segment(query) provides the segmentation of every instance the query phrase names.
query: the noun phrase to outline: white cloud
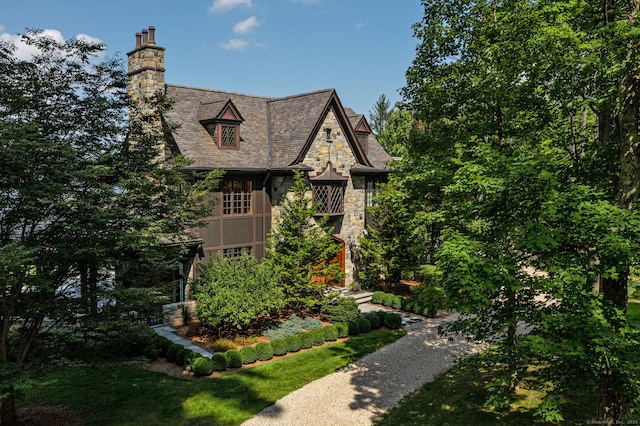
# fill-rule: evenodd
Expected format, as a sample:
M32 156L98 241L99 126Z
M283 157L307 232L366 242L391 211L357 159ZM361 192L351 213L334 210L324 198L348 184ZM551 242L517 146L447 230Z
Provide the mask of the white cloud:
M39 53L39 49L33 45L29 45L22 40L22 36L17 34L2 33L0 36L0 40L12 43L15 47L14 56L20 60L30 60L35 55ZM51 29L41 31L40 36L45 37L49 37L56 41L61 43L65 41L60 31Z
M214 0L212 4L209 8L209 12L222 12L230 10L238 6L244 6L248 8L252 7L252 0Z
M364 27L364 24L361 22L359 22L355 24L356 29L357 28L361 28Z
M17 34L1 33L0 36L0 41L12 43L15 47L14 56L20 60L29 60L39 53L39 49L37 47L28 44L24 42L21 35ZM47 29L38 34L41 37L48 37L59 43L64 43L65 39L59 30ZM83 40L87 42L98 43L103 43L100 39L84 34L78 34L76 37L77 40ZM101 56L105 53L103 52L98 56Z
M77 40L81 40L87 42L87 43L100 44L104 44L103 41L97 38L84 34L78 34L76 37Z
M250 32L254 28L260 25L260 23L255 16L251 17L235 24L233 28L233 32L237 34L244 34Z
M229 50L243 50L248 46L248 42L244 40L240 39L232 39L227 42L220 43L219 45L222 49Z
M290 0L295 3L311 4L320 2L320 0Z
M4 31L5 30L5 26L1 24L0 25L0 32Z

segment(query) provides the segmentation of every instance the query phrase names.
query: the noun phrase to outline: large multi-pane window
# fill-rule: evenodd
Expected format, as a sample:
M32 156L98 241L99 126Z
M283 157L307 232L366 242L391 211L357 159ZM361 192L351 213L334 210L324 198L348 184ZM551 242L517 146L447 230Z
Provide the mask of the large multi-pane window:
M344 214L344 195L345 187L342 182L333 183L313 184L313 194L314 202L318 203L318 214L335 215L339 215Z
M223 181L223 195L222 199L223 215L235 215L250 214L252 210L251 202L252 194L252 181L248 179L231 179Z

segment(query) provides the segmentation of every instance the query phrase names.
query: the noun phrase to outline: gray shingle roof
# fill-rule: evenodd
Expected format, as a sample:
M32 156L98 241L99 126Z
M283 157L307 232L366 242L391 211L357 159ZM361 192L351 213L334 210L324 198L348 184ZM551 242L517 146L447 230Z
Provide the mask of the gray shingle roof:
M172 134L173 140L181 154L193 161L191 168L203 169L252 170L267 170L299 168L297 161L304 153L331 105L343 109L334 89L329 89L280 98L272 98L172 85L166 85L167 96L174 101L174 106L165 117L169 122L178 126ZM230 99L244 119L240 128L240 149L220 149L200 121L215 118ZM391 158L371 135L369 141L369 154L361 159L363 169L384 169ZM353 129L362 116L349 109L344 109L346 122Z

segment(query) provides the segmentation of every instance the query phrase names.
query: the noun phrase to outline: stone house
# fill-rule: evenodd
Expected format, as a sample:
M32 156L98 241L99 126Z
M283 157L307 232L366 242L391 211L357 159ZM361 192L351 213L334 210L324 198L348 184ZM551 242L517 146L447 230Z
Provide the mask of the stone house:
M164 80L164 49L155 44L155 29L151 27L136 35L136 48L128 53L129 92L132 97L164 93L176 103L165 119L179 126L167 136L165 151L169 155L180 153L194 162L186 169L201 171L220 169L226 171L219 191L216 195L221 200L206 219L206 225L197 231L201 242L200 261L207 262L210 256L220 251L226 257L238 256L243 250L248 250L259 259L265 256L266 235L277 219L279 209L291 185L294 169L303 171L311 188L309 196L320 203L320 213L329 216L335 229L333 237L343 246L337 260L344 269L346 286L353 282L354 270L353 253L368 221L367 209L379 182L385 181L389 172L387 165L391 159L373 135L365 117L344 106L335 90L329 89L278 98L256 96L168 84ZM184 273L194 277L195 270L190 263ZM184 294L176 296L181 301Z

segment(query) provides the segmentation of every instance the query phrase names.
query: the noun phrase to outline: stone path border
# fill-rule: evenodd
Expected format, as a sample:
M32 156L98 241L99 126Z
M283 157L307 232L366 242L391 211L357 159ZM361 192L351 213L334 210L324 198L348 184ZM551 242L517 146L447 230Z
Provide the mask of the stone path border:
M194 344L189 340L180 336L175 333L175 329L167 326L158 325L151 327L157 334L168 339L174 343L181 345L188 349L201 355L206 357L211 358L213 354L199 346Z

